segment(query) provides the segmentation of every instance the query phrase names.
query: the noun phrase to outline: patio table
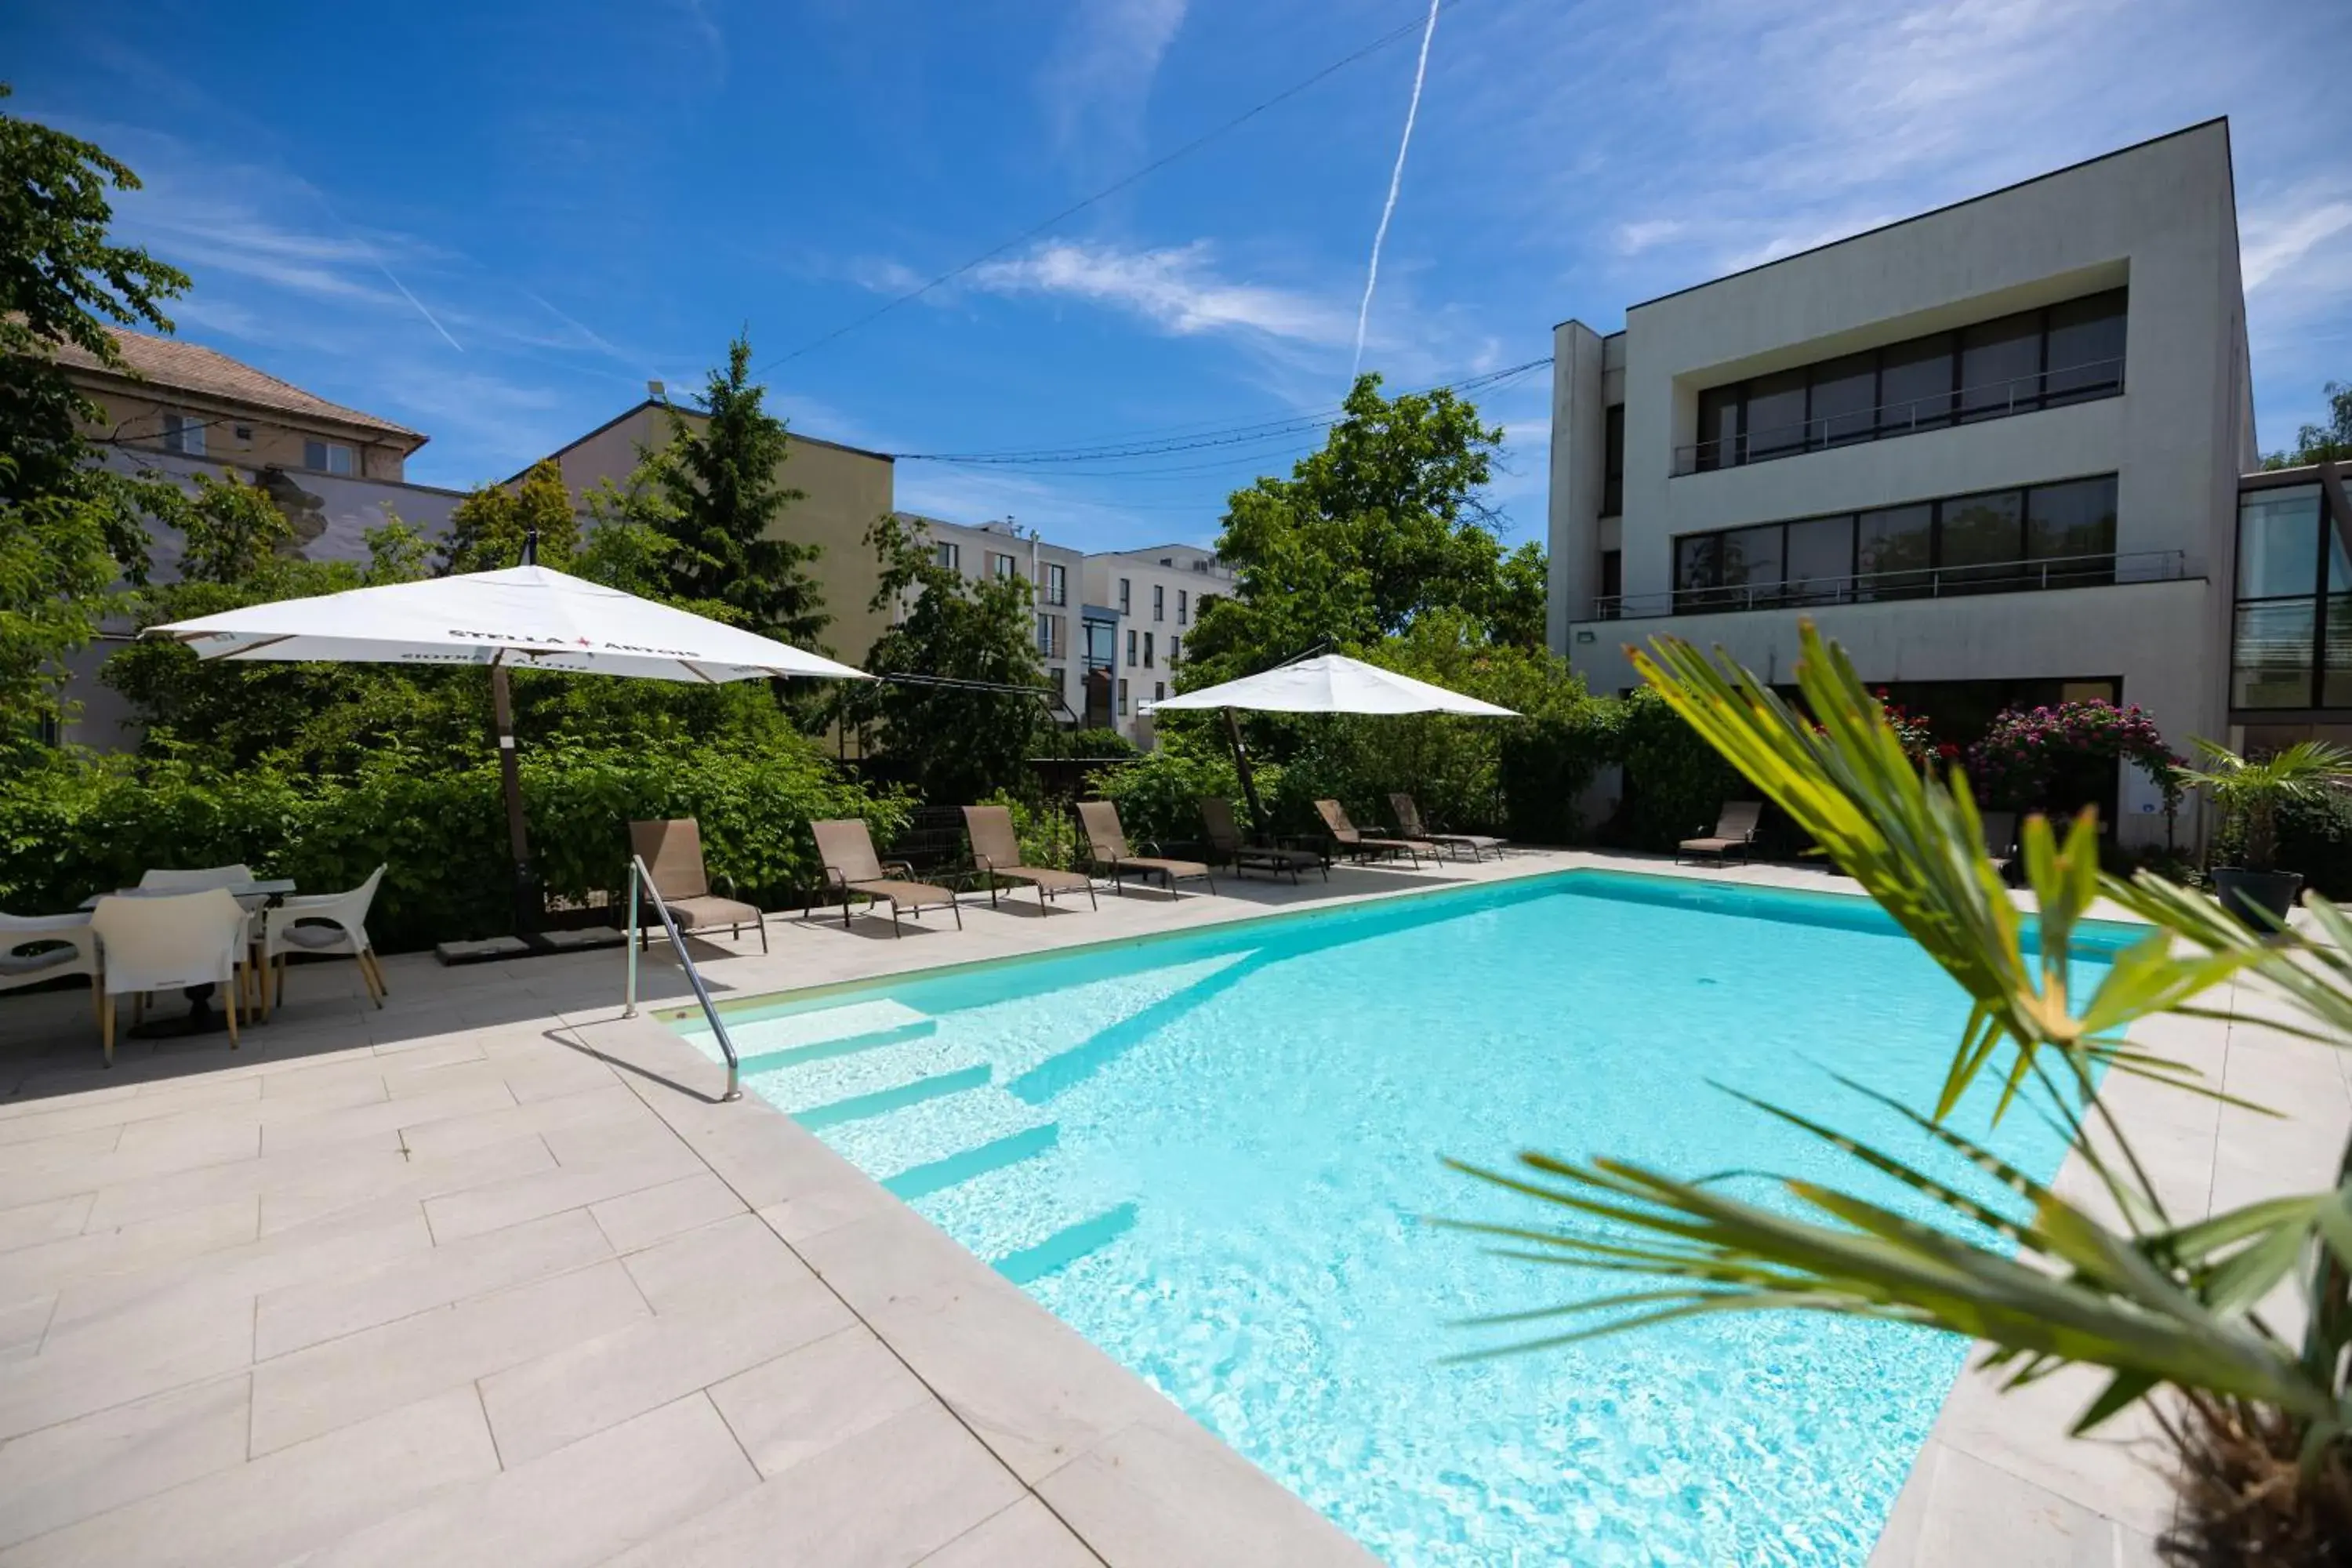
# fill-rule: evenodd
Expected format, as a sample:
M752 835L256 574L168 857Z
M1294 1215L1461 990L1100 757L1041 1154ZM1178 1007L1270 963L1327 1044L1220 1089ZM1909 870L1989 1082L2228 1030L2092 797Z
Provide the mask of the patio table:
M134 1038L170 1038L220 1031L226 1028L226 1018L210 1008L210 1001L216 987L210 983L186 988L184 993L191 1006L183 1017L151 1019L127 1031ZM272 906L296 890L297 883L291 879L264 879L224 885L224 889L242 904L253 899ZM85 910L92 909L105 897L151 898L184 895L189 889L129 888L89 897L79 907Z

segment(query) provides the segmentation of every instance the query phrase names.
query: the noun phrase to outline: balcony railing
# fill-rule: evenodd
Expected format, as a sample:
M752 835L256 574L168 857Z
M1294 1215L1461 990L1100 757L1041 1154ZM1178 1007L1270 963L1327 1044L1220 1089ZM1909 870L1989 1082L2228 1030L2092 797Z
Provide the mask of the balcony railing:
M1694 587L1656 594L1602 595L1594 600L1591 619L1609 620L1822 606L2179 580L2187 574L2183 551L2157 551L1902 570L1755 584Z
M2120 357L2045 371L1867 408L1844 411L1675 447L1674 471L1676 477L1908 435L1924 430L1989 420L2121 394L2125 362Z

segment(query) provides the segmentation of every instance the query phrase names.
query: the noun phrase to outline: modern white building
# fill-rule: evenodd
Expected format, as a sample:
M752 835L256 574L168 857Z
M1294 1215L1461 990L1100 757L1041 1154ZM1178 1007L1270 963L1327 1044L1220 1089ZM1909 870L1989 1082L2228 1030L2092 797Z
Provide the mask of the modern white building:
M2098 696L2146 708L2177 747L2244 722L2232 702L2231 642L2240 477L2257 464L2228 124L2216 120L1970 200L1631 307L1622 331L1604 336L1574 319L1556 328L1549 513L1549 638L1599 691L1635 683L1625 647L1664 633L1724 649L1771 681L1790 678L1802 616L1847 647L1860 672L1962 743L2008 705ZM2126 769L2110 803L2126 843L2163 838L2156 790ZM2273 616L2276 645L2303 635L2305 660L2322 658L2317 631L2289 610ZM2316 590L2303 573L2290 584L2310 617ZM2281 701L2312 696L2289 678L2269 688Z
M1211 550L1190 544L1166 544L1131 552L1095 553L1086 557L1083 675L1087 684L1087 723L1114 727L1140 746L1151 745L1151 721L1138 712L1138 706L1169 696L1183 656L1183 643L1209 601L1232 591L1234 574Z

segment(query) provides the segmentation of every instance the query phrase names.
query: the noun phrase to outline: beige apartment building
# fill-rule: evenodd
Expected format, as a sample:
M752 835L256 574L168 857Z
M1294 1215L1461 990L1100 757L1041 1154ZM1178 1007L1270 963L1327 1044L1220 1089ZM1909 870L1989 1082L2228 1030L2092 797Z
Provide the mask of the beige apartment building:
M833 621L824 638L833 657L857 665L889 622L889 611L870 608L881 577L875 555L864 536L876 519L894 510L894 461L890 457L793 432L782 473L785 483L803 493L782 515L779 531L796 542L817 546L820 552L809 568ZM671 411L699 426L706 416L650 397L551 454L574 497L583 497L606 481L624 487L646 454L667 444Z
M202 345L110 328L125 362L121 367L105 366L82 350L69 347L58 355L70 380L103 411L101 418L84 431L92 439L130 451L161 453L246 468L403 482L406 458L426 443L426 436L372 415L336 404Z

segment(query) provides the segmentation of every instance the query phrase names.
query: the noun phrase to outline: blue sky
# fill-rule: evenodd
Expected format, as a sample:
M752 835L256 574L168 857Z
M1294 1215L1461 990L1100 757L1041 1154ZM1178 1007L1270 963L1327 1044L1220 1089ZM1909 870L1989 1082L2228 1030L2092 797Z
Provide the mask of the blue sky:
M456 486L502 476L636 401L649 377L692 388L735 331L749 330L778 406L803 433L893 452L961 453L1058 447L1322 414L1345 393L1366 263L1411 89L1417 37L1405 37L932 295L793 359L783 357L1423 14L1419 0L1016 0L983 7L880 0L409 5L372 13L304 4L111 6L15 0L0 27L18 111L100 140L148 182L119 206L122 229L194 274L180 331L327 395L428 431L410 477ZM2225 112L2231 117L2262 441L2274 447L2319 413L2321 383L2352 374L2352 6L2336 0L1654 1L1457 0L1441 14L1364 354L1396 387L1451 381L1542 356L1563 317L1613 330L1627 304ZM970 522L1008 514L1087 549L1213 538L1224 493L1310 446L1312 433L1094 468L899 464L899 504ZM1516 539L1542 533L1548 373L1532 373L1484 398L1509 441L1494 498Z

